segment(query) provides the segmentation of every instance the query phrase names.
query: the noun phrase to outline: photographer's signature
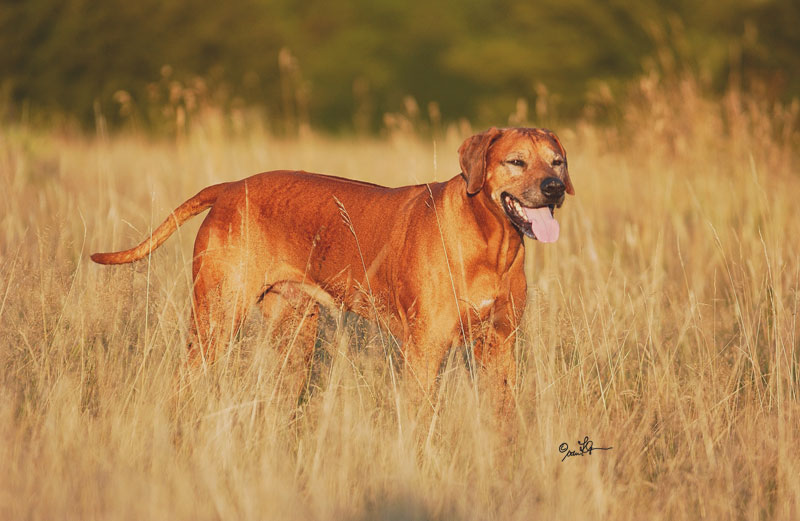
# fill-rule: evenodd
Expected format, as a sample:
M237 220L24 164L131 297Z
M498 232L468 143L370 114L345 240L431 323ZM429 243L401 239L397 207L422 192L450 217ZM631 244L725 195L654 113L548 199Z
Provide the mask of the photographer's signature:
M570 450L568 445L566 442L559 444L559 453L565 454L561 461L563 461L569 457L576 456L582 456L589 453L591 455L592 451L601 450L610 450L614 447L594 447L592 442L587 435L582 441L578 441L579 450Z

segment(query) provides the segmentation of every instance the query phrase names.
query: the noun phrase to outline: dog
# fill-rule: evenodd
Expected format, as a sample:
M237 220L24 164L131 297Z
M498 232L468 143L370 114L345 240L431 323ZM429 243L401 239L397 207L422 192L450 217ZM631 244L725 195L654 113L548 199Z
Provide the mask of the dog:
M222 343L234 335L249 308L257 304L270 319L300 318L295 339L284 360L295 370L307 369L312 355L320 305L337 305L377 321L399 339L407 376L424 393L432 392L442 362L453 345L471 345L479 375L499 410L509 409L516 376L514 353L515 336L526 301L526 281L523 269L525 236L547 243L557 241L560 227L553 214L574 191L569 175L565 149L553 131L533 128L492 128L466 139L458 150L461 172L448 181L396 188L302 171L270 171L237 181L209 186L181 205L143 243L126 251L92 254L92 260L101 264L128 264L149 255L189 218L211 208L194 240L192 316L188 360L192 365L213 361Z

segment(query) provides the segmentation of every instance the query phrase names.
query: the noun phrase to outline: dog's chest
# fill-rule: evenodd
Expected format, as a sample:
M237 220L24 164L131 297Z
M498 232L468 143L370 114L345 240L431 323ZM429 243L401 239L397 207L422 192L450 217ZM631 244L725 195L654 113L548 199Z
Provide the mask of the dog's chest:
M482 299L474 305L474 309L477 315L482 319L488 317L491 313L494 307L496 301L496 297L488 297Z
M477 277L463 288L462 301L466 303L472 314L482 319L488 317L492 312L501 293L501 282L497 277L487 276L482 277Z

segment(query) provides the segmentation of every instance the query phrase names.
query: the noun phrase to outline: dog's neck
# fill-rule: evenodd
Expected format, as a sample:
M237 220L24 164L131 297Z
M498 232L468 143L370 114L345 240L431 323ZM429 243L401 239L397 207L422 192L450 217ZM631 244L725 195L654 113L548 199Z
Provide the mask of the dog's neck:
M524 247L523 235L511 222L500 207L493 200L485 187L475 195L467 195L465 178L459 174L450 180L446 191L450 193L453 200L463 206L463 210L455 215L470 216L479 223L473 228L481 233L487 252L492 252L502 270L506 270Z

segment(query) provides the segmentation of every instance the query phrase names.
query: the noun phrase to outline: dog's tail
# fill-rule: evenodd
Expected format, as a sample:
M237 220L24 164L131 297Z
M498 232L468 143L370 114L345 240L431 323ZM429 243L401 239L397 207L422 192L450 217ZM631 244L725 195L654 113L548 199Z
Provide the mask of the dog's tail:
M204 211L213 205L219 196L230 183L223 183L207 187L175 209L167 219L146 239L137 246L124 251L92 254L91 259L95 262L101 264L121 264L134 262L148 255L159 246L181 225L190 218Z

